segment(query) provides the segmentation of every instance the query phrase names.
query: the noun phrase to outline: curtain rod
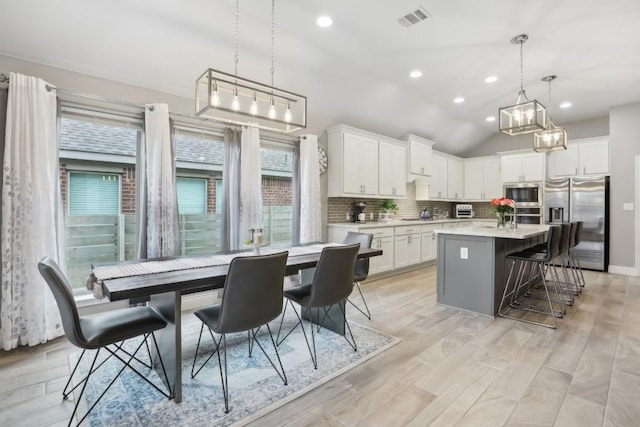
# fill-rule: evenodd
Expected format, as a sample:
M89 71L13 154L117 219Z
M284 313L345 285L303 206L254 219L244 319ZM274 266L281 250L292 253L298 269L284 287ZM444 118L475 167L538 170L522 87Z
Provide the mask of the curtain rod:
M127 101L108 98L96 95L59 88L47 84L45 87L48 92L53 90L57 93L111 104L143 109L143 110L147 107L144 105ZM240 125L231 125L223 121L210 118L200 117L188 114L169 111L169 114L177 117L213 123L223 124L234 127L238 127ZM9 83L9 76L3 73L0 73L0 83ZM274 132L272 132L280 137L291 138L292 141L299 137ZM152 105L148 106L150 111L154 111L154 107Z

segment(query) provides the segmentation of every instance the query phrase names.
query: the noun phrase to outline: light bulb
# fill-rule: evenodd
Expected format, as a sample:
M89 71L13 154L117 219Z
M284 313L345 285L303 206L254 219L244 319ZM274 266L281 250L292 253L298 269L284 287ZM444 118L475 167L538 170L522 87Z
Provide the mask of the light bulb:
M268 117L271 119L275 119L277 115L275 104L273 97L272 97L270 102L270 106L268 114Z
M520 109L516 109L515 113L514 114L514 118L518 125L521 124L522 120L522 112Z
M551 137L548 132L544 132L543 135L543 140L548 146L551 139Z
M533 109L528 109L526 113L528 122L529 124L532 123L533 118L534 114L534 113Z
M292 119L292 114L291 112L289 103L287 103L287 105L286 110L284 115L284 119L286 122L290 122Z
M231 109L235 111L238 111L240 108L240 103L239 101L237 87L234 91L233 99L231 105Z
M214 80L212 88L212 103L214 107L218 107L220 103L220 98L219 96L217 83Z
M257 97L254 91L253 97L250 108L250 114L252 115L256 115L258 114L258 110Z

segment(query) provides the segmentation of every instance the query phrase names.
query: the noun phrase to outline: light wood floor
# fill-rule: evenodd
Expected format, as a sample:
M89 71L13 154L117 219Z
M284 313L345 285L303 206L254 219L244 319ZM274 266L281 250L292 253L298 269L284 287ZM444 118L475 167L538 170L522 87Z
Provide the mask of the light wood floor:
M354 310L349 311L350 319L397 336L403 341L380 355L253 423L257 426L303 425L350 426L503 426L530 425L553 426L640 426L640 278L586 271L587 287L554 330L503 318L491 319L435 305L435 268L431 266L390 278L366 282L363 287L374 318L370 322ZM65 425L71 409L68 403L62 404L60 392L69 372L68 353L75 350L64 338L36 348L0 353L0 425Z

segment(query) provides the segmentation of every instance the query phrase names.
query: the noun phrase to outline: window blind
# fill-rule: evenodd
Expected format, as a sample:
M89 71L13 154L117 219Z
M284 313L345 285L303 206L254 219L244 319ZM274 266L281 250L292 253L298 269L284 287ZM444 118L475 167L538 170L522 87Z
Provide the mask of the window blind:
M189 178L182 178L178 177L176 181L177 186L178 208L179 214L205 214L207 207L207 182L205 179Z
M78 172L69 172L69 179L68 202L69 215L111 215L120 213L120 178L118 174Z

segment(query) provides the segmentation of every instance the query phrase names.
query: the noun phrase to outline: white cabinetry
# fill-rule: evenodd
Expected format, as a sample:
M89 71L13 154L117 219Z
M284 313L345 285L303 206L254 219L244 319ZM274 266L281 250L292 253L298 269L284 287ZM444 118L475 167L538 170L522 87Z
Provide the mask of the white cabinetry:
M464 199L468 201L487 201L500 196L502 191L500 168L500 159L497 157L489 157L485 158L474 158L466 160L464 164Z
M421 257L419 261L424 262L430 261L436 259L437 255L437 237L433 230L438 230L442 229L442 224L430 224L422 226L421 235Z
M347 126L339 125L327 129L329 165L328 172L328 197L406 198L406 143Z
M383 196L398 197L406 197L406 147L397 143L381 140L379 143L379 181L378 185L379 191L379 195Z
M446 185L447 191L447 198L451 200L460 200L464 198L464 166L462 161L451 159L447 159L447 181Z
M434 142L411 134L406 137L408 146L407 155L408 172L407 181L411 182L417 178L424 178L432 175L432 147Z
M593 138L595 139L568 141L567 150L550 152L548 158L548 177L565 177L591 175L607 175L610 173L609 162L609 144L607 138Z
M421 225L416 225L414 226L405 226L395 227L395 242L394 265L395 269L416 264L420 262L421 240Z
M371 257L370 262L369 274L374 274L392 270L394 267L394 227L382 227L384 228L367 229L359 231L373 234L373 238L371 247L377 249L382 249L383 253L381 256Z
M543 181L545 176L544 170L545 160L545 153L527 153L525 154L511 154L501 156L501 174L503 183L537 181Z
M447 159L439 156L433 155L432 160L433 172L431 176L428 191L428 199L443 199L447 197Z

